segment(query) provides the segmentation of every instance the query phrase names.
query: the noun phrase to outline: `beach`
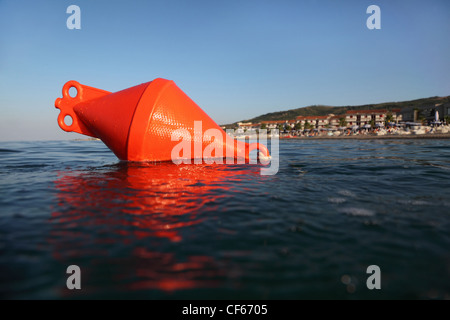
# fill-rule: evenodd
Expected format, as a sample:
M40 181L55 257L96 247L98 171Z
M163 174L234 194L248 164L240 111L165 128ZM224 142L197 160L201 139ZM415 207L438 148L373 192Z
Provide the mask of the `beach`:
M281 136L280 139L297 139L308 140L313 139L330 140L334 140L338 139L341 140L346 139L353 140L351 139L362 140L389 140L408 139L412 140L433 139L450 139L450 132L445 134L434 134L412 135L383 135L379 136L375 135L348 135L334 136L320 135L311 137L305 136L295 136L287 138Z

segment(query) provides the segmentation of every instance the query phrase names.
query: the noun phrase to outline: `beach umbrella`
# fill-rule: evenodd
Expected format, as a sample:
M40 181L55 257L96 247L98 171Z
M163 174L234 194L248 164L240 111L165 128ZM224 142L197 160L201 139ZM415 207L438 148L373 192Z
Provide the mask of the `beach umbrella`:
M354 125L350 128L353 130L357 130L359 127L360 126Z
M371 127L371 125L370 124L366 124L366 126L365 124L363 128L368 129L372 128Z

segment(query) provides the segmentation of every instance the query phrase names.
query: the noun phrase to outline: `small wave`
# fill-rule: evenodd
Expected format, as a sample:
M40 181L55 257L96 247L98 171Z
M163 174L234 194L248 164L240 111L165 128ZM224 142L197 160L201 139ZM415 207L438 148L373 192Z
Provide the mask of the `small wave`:
M429 203L425 201L421 200L402 199L401 199L397 201L399 202L398 203L406 205L428 205Z
M355 216L374 216L375 214L376 213L372 211L367 209L361 208L349 207L351 208L345 208L339 211L348 215Z
M9 165L4 167L7 169L12 169L16 170L21 169L36 169L41 168L48 167L51 165L47 164L19 164L15 165Z
M17 153L21 152L20 150L6 149L4 149L0 148L0 153Z
M328 200L328 202L336 204L340 204L343 203L347 201L345 198L334 197L330 197L326 200Z
M436 164L430 163L427 165L431 165L430 166L446 170L450 170L450 167L445 165L440 164Z
M353 192L349 190L341 190L337 192L339 194L343 196L351 197L355 198L356 196L357 195Z

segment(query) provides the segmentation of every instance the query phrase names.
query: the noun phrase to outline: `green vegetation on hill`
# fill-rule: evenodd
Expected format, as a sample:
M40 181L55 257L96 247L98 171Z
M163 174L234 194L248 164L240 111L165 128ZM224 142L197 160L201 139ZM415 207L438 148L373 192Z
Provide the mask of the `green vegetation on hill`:
M247 122L251 121L256 123L261 121L278 120L289 120L294 119L298 116L316 116L325 115L330 113L334 113L336 107L328 106L308 106L308 107L293 109L285 111L274 112L266 114L247 120L241 122Z
M425 105L433 105L437 103L446 103L450 102L450 96L444 97L434 97L418 99L409 101L395 102L390 102L375 104L370 104L354 106L329 106L317 105L293 109L285 111L281 111L269 113L245 120L240 121L243 122L247 122L258 123L262 121L287 120L295 119L298 116L323 116L331 113L337 115L345 114L349 110L383 109L392 110L407 107L412 107L412 108ZM227 125L225 126L231 128L236 126L237 122L232 124Z

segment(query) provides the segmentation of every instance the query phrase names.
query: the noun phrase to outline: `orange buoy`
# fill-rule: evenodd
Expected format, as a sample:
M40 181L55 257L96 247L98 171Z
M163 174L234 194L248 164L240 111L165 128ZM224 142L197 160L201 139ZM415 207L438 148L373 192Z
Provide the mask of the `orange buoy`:
M68 132L74 132L101 139L115 154L120 160L137 161L174 161L174 151L180 150L180 140L189 146L188 150L184 148L177 157L185 159L201 159L224 158L243 159L248 163L250 151L257 149L264 157L270 157L267 147L259 143L247 143L235 140L222 129L193 101L172 81L158 78L150 82L145 83L114 93L83 85L75 81L68 81L62 88L63 97L55 99L55 107L59 109L58 123L61 128ZM78 91L75 97L69 96L69 90L72 86ZM72 117L72 122L69 126L64 121L67 116Z

